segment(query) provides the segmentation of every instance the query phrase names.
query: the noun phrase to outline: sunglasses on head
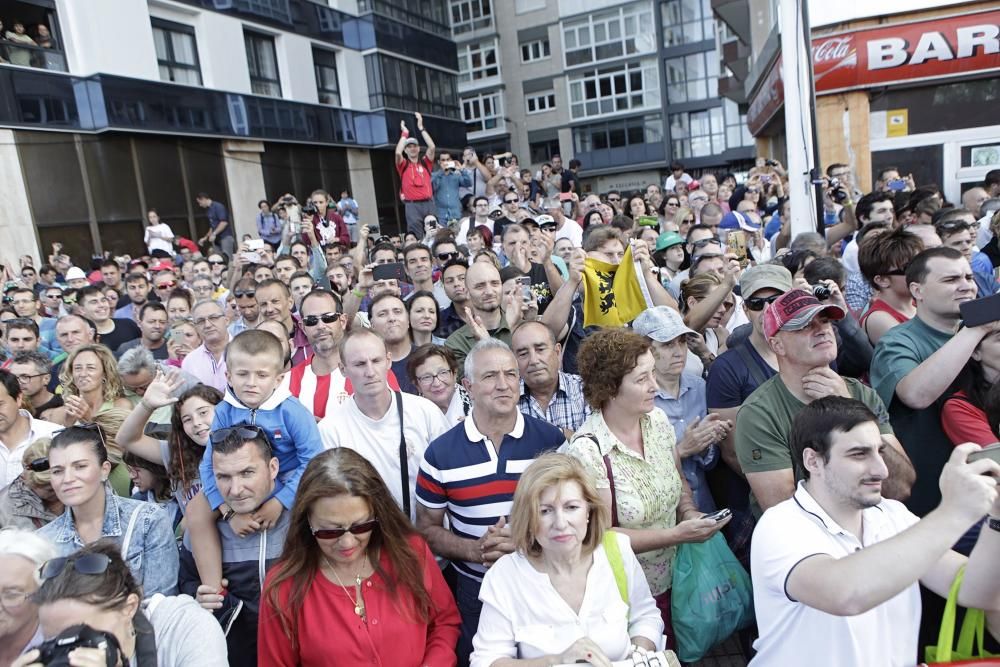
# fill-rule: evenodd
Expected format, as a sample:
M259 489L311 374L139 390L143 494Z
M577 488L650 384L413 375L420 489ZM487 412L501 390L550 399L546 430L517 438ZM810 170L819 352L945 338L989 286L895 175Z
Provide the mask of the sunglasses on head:
M51 579L62 573L69 564L77 573L85 575L95 575L104 573L110 564L110 559L107 555L98 553L88 553L78 556L58 557L45 562L39 570L40 575L43 580Z
M249 424L244 424L235 426L219 429L211 433L210 438L211 444L216 445L225 442L228 438L233 436L247 440L255 439L261 437L270 442L262 428L260 426Z
M889 276L905 276L907 271L905 267L894 269L884 272L880 275Z
M353 525L348 528L326 529L312 529L312 533L315 538L319 540L328 540L339 539L345 534L349 532L353 535L361 535L371 532L378 524L378 519L372 519L367 521Z
M245 298L243 297L251 298L255 298L255 290L235 290L234 294L238 298Z
M341 313L333 312L329 312L318 315L303 316L301 320L303 325L307 327L313 327L318 325L320 321L326 324L331 324L339 320Z
M47 457L42 457L33 460L28 464L28 468L32 471L38 473L47 472L50 468L50 464Z
M766 297L747 297L744 302L749 310L758 312L764 309L766 305L774 303L782 294L778 294Z
M458 258L461 254L457 252L439 253L437 255L437 259L443 262Z

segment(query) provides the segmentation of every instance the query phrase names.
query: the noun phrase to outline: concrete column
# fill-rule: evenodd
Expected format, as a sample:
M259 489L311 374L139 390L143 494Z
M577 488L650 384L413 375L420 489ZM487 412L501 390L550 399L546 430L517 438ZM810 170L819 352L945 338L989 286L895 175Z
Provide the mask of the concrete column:
M264 142L250 141L223 141L223 150L225 171L229 197L231 221L238 244L244 234L257 235L256 222L257 202L266 195L263 172L261 164L261 155L264 151Z
M378 224L377 202L370 151L366 149L347 148L348 165L353 198L358 202L359 212L359 224ZM331 192L331 196L335 198L339 196L339 192Z
M12 130L0 129L0 212L0 240L0 262L17 274L20 267L19 257L27 254L34 258L36 268L42 264L38 239L30 207L29 198L15 142L15 135Z

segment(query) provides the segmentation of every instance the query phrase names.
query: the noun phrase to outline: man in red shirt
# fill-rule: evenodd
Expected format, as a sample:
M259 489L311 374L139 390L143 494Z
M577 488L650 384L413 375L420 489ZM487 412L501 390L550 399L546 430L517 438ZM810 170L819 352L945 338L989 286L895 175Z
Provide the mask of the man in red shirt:
M401 135L395 150L395 165L401 181L400 195L403 202L408 231L412 233L418 238L423 238L424 234L423 218L428 215L436 215L436 206L433 199L433 190L431 182L435 152L435 145L431 137L424 129L422 115L416 112L417 129L427 146L423 159L419 157L420 149L419 140L410 136L405 121L400 121Z

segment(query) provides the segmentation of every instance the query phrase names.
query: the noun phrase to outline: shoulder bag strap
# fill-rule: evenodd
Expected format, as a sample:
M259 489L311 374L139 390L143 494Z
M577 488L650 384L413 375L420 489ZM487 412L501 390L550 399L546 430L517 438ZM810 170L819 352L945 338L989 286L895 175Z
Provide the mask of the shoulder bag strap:
M618 527L619 525L614 477L609 455L603 455L603 460L609 485L611 500L611 511L612 527ZM580 434L579 437L583 437L592 440L600 453L600 446L595 434Z
M736 349L742 360L743 360L755 382L760 385L767 381L767 379L753 356L747 348L750 343L747 341L742 344L738 345Z
M402 492L403 512L410 519L410 494L409 485L408 456L404 433L403 409L401 392L394 391L400 430L399 451Z
M605 532L602 541L608 560L613 572L618 590L623 601L629 606L629 599L628 582L623 560L617 539L617 532L609 530Z
M121 550L122 558L127 561L128 555L128 551L136 523L140 511L137 507L131 514L122 544Z

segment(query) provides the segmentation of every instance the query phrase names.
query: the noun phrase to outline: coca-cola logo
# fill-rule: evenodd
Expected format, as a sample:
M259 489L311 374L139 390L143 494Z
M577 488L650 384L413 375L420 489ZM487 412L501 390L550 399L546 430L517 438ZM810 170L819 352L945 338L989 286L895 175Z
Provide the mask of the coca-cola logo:
M851 36L842 36L828 39L822 42L813 45L813 59L815 64L842 60L856 54L853 45L853 40Z

